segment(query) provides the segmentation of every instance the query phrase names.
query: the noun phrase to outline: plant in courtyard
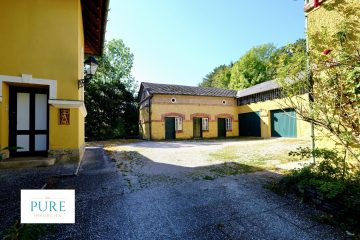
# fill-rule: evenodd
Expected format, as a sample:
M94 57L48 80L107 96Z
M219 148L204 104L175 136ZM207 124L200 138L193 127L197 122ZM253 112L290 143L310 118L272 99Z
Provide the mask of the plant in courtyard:
M22 149L22 147L14 146L16 147L5 147L0 149L0 160L1 162L4 158L4 154L3 151L6 150L13 150Z
M300 49L289 46L289 50L285 51L277 56L279 82L282 88L282 93L286 101L282 108L293 108L296 112L298 118L311 123L315 126L317 138L321 140L327 140L327 149L319 149L301 148L289 154L308 160L312 155L317 159L316 163L299 170L293 171L273 185L274 189L283 193L290 192L300 195L303 200L308 200L334 215L334 220L345 223L346 227L355 231L360 229L360 143L360 57L358 28L360 30L360 24L356 13L360 11L360 6L340 1L331 1L321 6L327 11L332 11L342 16L335 19L343 19L330 26L323 26L314 23L313 28L309 29L308 38L310 48L307 55Z
M345 227L353 230L360 229L360 170L349 164L343 165L344 154L339 154L336 150L320 149L300 148L296 151L290 152L290 155L299 157L301 159L307 159L314 154L319 160L316 164L312 164L301 169L291 171L288 175L283 178L278 182L271 186L272 189L281 193L294 193L300 196L303 200L313 202L324 210L329 212L333 215L335 220L344 223Z
M360 11L360 6L355 7L349 6L345 3L338 3L332 2L323 7L335 9L338 13L343 15L343 21L339 21L335 27L339 30L332 33L328 28L324 27L318 30L309 32L308 36L311 48L307 57L302 51L293 51L285 52L279 56L279 63L283 65L279 72L279 82L282 87L283 93L287 101L284 108L290 107L295 109L298 117L315 125L320 134L316 135L332 139L346 150L344 158L350 157L360 162L359 154L360 140L360 62L359 39L355 34L360 27L360 23L354 17L354 13ZM307 98L298 94L304 92L308 92Z
M11 240L26 239L33 240L40 239L46 232L46 230L51 228L50 226L41 224L22 224L21 225L20 220L17 220L14 225L13 225L6 231L6 235L2 238L5 240Z

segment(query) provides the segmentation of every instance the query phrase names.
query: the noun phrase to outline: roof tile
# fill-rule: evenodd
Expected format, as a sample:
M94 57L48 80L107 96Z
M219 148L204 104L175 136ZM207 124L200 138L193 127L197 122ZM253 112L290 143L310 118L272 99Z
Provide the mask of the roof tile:
M142 82L143 87L151 94L158 94L181 95L204 96L227 97L236 97L237 92L236 90L232 90L217 88L198 87L190 86L177 85L163 84L154 83Z

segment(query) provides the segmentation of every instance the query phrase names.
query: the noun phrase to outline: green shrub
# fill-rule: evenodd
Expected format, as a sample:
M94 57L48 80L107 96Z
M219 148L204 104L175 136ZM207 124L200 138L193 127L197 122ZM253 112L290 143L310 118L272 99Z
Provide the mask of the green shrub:
M303 199L318 202L320 199L308 199L315 196L309 195L309 192L315 192L322 195L320 204L328 203L333 204L337 208L331 213L335 215L335 220L345 224L348 229L359 231L360 227L360 169L348 164L344 155L339 153L334 150L324 149L316 149L313 151L308 148L299 148L298 151L290 152L289 155L298 157L301 159L309 159L313 154L316 158L317 162L301 169L292 171L271 187L275 191L279 193L295 193Z
M40 238L46 231L46 226L42 224L21 224L19 220L17 220L14 225L10 228L8 229L6 235L2 238L5 240L19 240L23 239L30 240L36 240Z

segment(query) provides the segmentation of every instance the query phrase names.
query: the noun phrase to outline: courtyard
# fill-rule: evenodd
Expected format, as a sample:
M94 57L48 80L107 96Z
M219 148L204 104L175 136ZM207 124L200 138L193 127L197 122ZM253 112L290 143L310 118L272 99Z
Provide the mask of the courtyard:
M61 189L72 188L76 189L76 225L60 225L44 234L43 239L195 239L343 239L343 234L337 229L314 220L323 213L294 199L278 196L263 186L281 176L282 167L294 162L285 160L288 151L307 145L306 141L290 139L275 139L269 140L249 139L247 140L155 142L137 141L120 141L93 143L87 148L85 157L77 177L64 177L53 183L52 187ZM248 159L254 160L252 165Z
M299 167L308 162L298 162L288 156L288 152L300 147L308 146L309 142L304 140L279 138L269 140L249 139L154 142L133 140L98 142L88 144L84 159L80 166L79 175L58 175L64 171L64 166L60 170L58 165L44 168L5 169L1 170L2 190L0 197L2 203L9 202L11 198L11 204L2 204L0 210L8 216L0 222L1 236L6 236L20 215L19 196L20 189L34 189L38 188L55 189L76 189L76 224L54 225L29 225L41 233L41 239L265 239L343 239L343 234L337 229L320 223L314 220L323 213L301 203L297 199L279 196L264 187L268 183L280 177L283 172L290 168Z

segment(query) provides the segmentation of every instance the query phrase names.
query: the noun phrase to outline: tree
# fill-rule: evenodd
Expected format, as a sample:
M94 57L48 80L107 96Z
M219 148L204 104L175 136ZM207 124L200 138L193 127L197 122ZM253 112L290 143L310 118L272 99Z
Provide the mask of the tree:
M120 39L113 39L105 44L103 56L99 57L98 61L99 63L99 67L95 76L93 80L95 82L108 82L119 81L123 83L129 91L134 92L136 91L137 85L134 79L131 75L131 70L133 66L133 62L134 56L131 52L129 48L125 46L124 42Z
M231 68L232 64L228 65L230 66L225 65L221 65L215 68L211 73L207 74L205 78L203 80L199 85L203 87L225 88L229 88L228 87L230 81L231 73Z
M279 61L285 65L292 59L289 57L293 52L302 53L305 58L306 56L306 43L305 39L298 39L295 43L289 44L280 48L275 48L274 44L265 44L253 48L246 53L234 64L232 63L228 65L221 65L215 68L211 73L207 74L203 80L199 85L203 87L211 87L240 90L240 89L249 87L259 83L277 78L279 70ZM286 60L282 58L287 57Z
M354 29L360 29L360 23L353 19L353 13L360 11L360 7L357 4L357 9L349 5L335 2L327 5L328 8L332 8L337 10L336 12L341 15L343 21L337 22L336 31L332 32L323 27L319 30L309 32L308 37L312 47L307 58L303 53L298 51L291 54L285 54L280 58L283 65L279 75L279 81L287 98L287 107L291 107L295 109L298 116L304 120L313 123L320 132L319 136L324 136L334 141L345 149L344 160L349 153L352 158L356 159L360 162L359 152L360 142L360 50L358 49L359 37L354 35ZM298 93L304 90L307 90L310 101L307 101ZM309 64L307 68L307 60Z
M131 70L133 63L133 55L128 48L124 45L123 41L114 39L106 43L103 56L98 59L99 65L98 71L92 80L85 87L86 92L85 97L85 103L88 113L86 118L85 133L88 140L100 140L127 137L133 137L138 135L138 117L137 104L134 95L136 84L131 74Z
M231 75L230 79L229 88L237 90L249 87L275 78L276 71L275 70L270 63L277 48L272 44L264 44L251 49L247 52L235 63L231 70Z

